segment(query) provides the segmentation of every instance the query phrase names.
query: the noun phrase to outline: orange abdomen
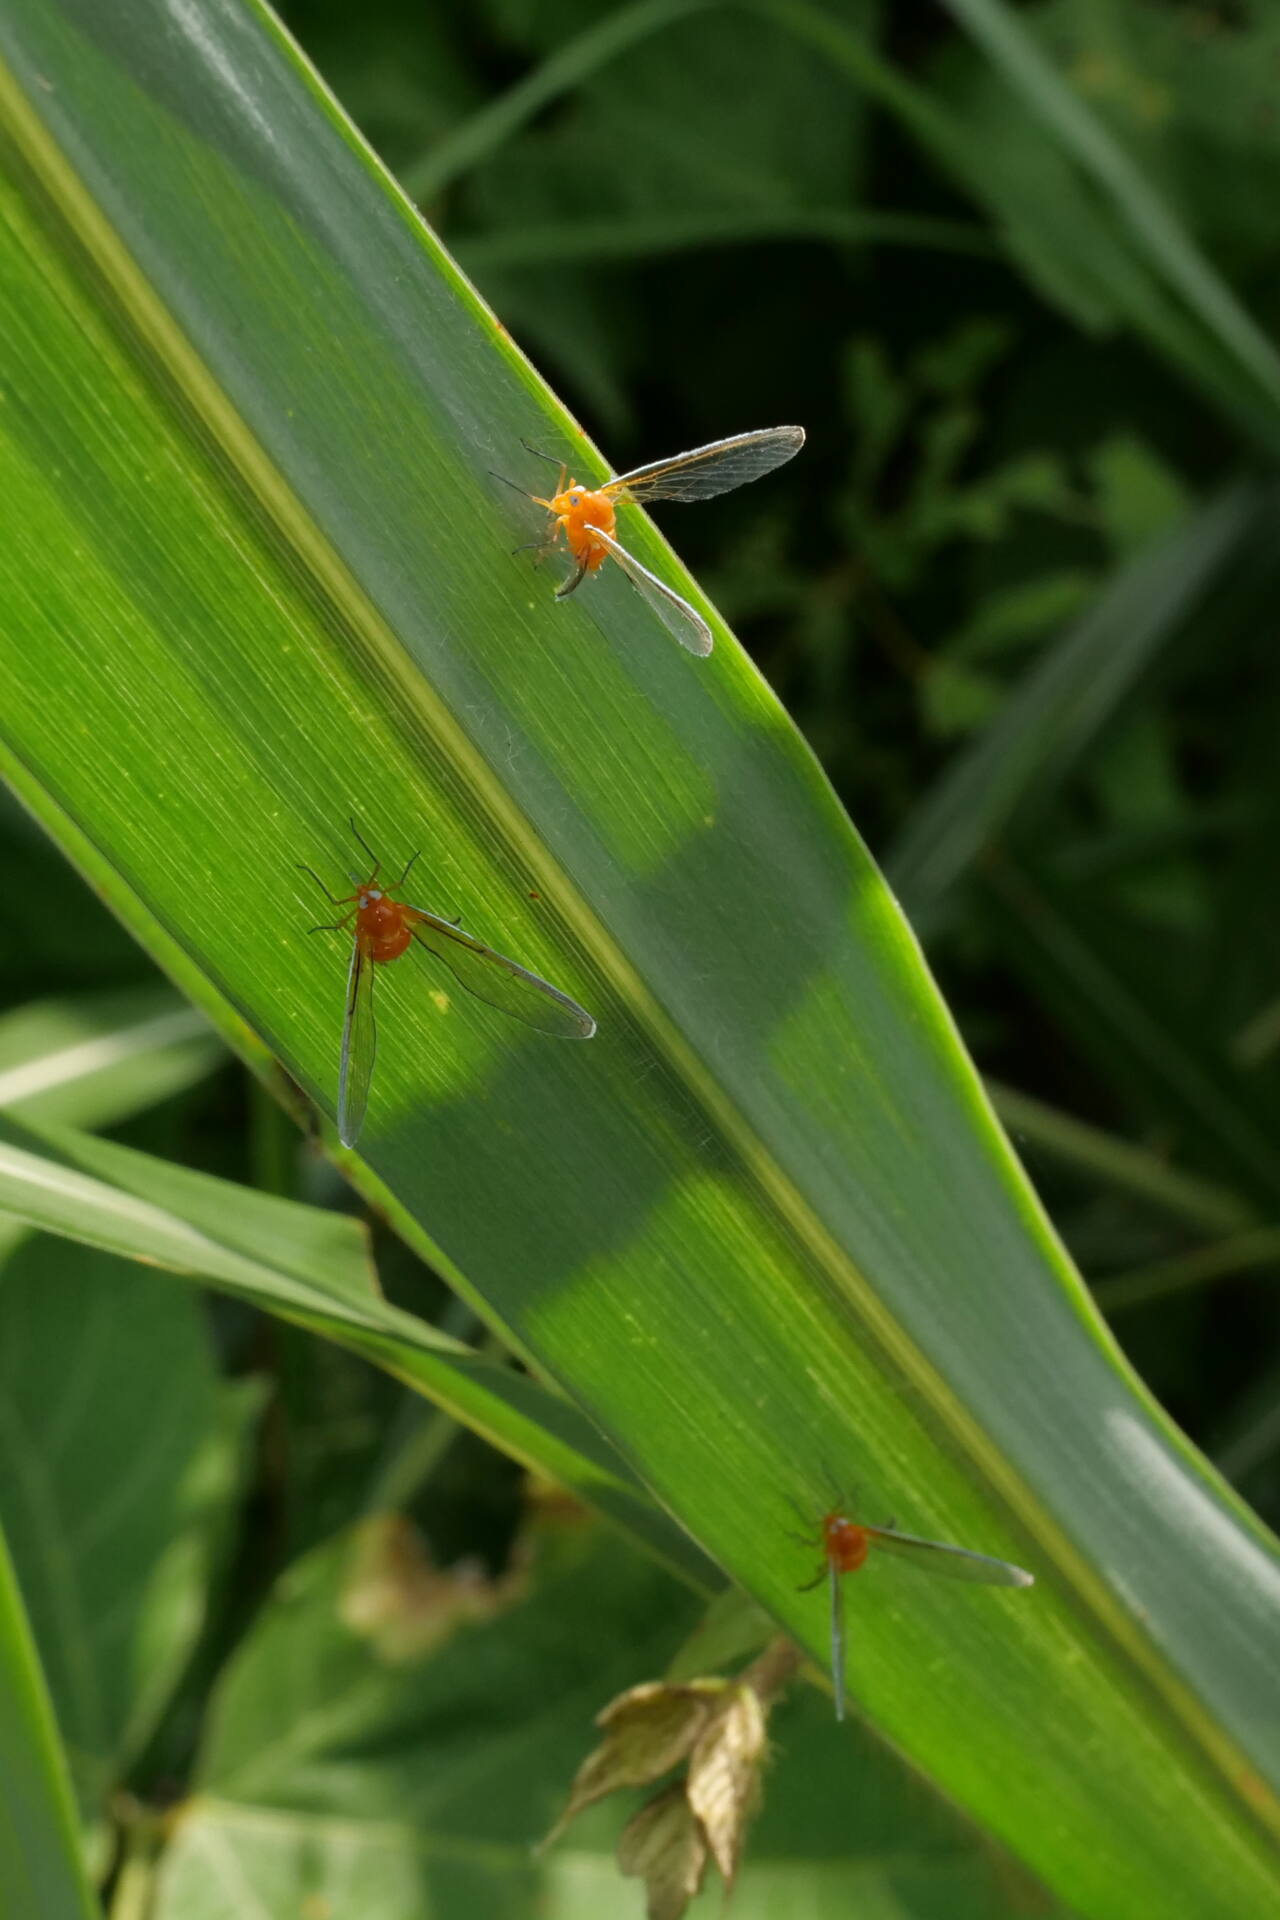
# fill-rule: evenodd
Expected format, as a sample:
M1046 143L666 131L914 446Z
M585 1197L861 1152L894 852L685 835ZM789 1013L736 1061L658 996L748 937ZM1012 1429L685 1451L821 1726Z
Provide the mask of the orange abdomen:
M828 1562L836 1572L843 1574L859 1570L866 1560L870 1544L870 1538L865 1529L834 1512L825 1518L823 1524L824 1547Z
M376 899L369 899L359 908L357 923L361 947L374 962L388 962L402 956L412 940L412 931L402 906L383 895Z

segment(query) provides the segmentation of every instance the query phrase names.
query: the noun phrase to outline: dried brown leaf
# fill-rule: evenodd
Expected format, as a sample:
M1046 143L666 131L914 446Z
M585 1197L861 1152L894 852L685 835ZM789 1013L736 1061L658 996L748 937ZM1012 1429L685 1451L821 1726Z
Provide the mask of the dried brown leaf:
M698 1739L690 1758L686 1789L689 1806L700 1821L726 1886L731 1888L744 1850L746 1834L760 1800L761 1774L768 1752L765 1714L759 1697L751 1687L743 1685L732 1688Z
M606 1737L579 1767L564 1812L542 1845L549 1846L580 1811L615 1790L653 1783L686 1757L703 1729L722 1690L720 1683L674 1687L652 1681L627 1690L607 1705L597 1717L597 1725L606 1729Z
M645 1880L647 1920L680 1920L701 1886L709 1856L705 1835L688 1805L681 1785L675 1785L648 1803L630 1820L620 1839L616 1855L622 1874Z

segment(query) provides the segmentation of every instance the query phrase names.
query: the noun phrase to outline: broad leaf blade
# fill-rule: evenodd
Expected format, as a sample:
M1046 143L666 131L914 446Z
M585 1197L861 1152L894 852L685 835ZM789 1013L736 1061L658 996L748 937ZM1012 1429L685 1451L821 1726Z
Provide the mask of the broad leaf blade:
M289 1566L219 1686L191 1800L176 1822L177 1840L159 1875L157 1920L230 1920L251 1891L273 1912L287 1912L311 1895L358 1908L364 1920L432 1920L460 1913L569 1920L640 1909L621 1885L612 1852L623 1820L649 1795L623 1790L544 1853L536 1849L566 1805L568 1784L598 1738L591 1721L604 1700L639 1680L659 1680L691 1614L689 1594L610 1534L551 1522L526 1530L513 1573L497 1584L457 1581L430 1560L430 1544L384 1516ZM839 1732L823 1704L810 1694L779 1707L769 1727L780 1748L733 1901L746 1918L870 1910L931 1918L1066 1913L920 1783L917 1775L863 1727ZM715 1877L693 1912L710 1917L723 1907Z
M0 1276L0 1516L23 1586L86 1823L98 1817L153 1731L206 1621L207 1594L239 1490L247 1413L243 1395L219 1380L207 1328L196 1303L157 1275L59 1241L33 1238L7 1260Z

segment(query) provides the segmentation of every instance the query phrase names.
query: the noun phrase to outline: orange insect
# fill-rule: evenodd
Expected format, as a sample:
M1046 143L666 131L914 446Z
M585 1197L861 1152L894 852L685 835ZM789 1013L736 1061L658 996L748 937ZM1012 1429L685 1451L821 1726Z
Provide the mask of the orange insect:
M310 932L354 930L341 1051L337 1121L342 1145L354 1147L366 1112L376 1050L373 992L375 966L399 959L414 942L445 963L459 984L475 997L544 1032L567 1038L590 1038L597 1026L592 1016L559 989L463 932L458 924L397 899L419 855L414 853L393 889L376 885L381 867L352 820L351 831L374 865L366 881L350 876L358 891L341 899L333 896L313 869L303 866L333 903L350 909L338 922L311 928Z
M873 1545L899 1555L923 1570L974 1583L1021 1588L1035 1583L1033 1575L1012 1564L970 1550L901 1533L893 1527L861 1526L835 1509L824 1516L818 1543L810 1536L795 1536L805 1544L820 1544L824 1561L813 1579L797 1590L805 1593L829 1578L833 1686L836 1718L844 1719L845 1677L845 1629L842 1576L861 1570Z
M612 557L686 650L703 657L711 652L714 638L705 620L684 598L638 561L616 538L616 508L623 503L643 504L656 500L691 502L707 499L757 479L794 456L804 444L805 434L801 427L787 426L739 434L633 470L590 489L569 478L567 466L523 442L529 452L559 467L559 477L552 497L524 495L551 515L549 538L535 547L541 558L563 537L575 565L574 575L555 593L558 600L566 597Z

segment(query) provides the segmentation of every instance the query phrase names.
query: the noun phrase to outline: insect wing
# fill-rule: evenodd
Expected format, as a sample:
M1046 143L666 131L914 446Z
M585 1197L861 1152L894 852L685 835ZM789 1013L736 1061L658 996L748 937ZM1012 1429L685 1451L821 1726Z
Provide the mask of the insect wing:
M478 999L545 1033L567 1038L590 1038L596 1030L596 1020L571 998L540 977L480 943L454 925L422 909L407 908L414 920L413 933L417 942L446 965L460 985Z
M689 651L700 657L709 655L713 647L713 637L709 626L687 601L646 568L611 536L601 529L593 527L589 531L603 543L647 602L659 615L673 636Z
M845 1716L845 1625L843 1579L833 1562L828 1562L830 1594L831 1660L835 1715L837 1721L843 1721Z
M342 1042L338 1103L338 1132L343 1145L349 1148L356 1144L366 1112L376 1049L376 1032L373 1001L375 964L364 951L358 936L353 943Z
M1010 1563L949 1544L930 1541L886 1528L867 1527L865 1531L872 1537L877 1547L893 1552L925 1571L973 1583L998 1586L1024 1587L1035 1583L1033 1575Z
M796 455L806 441L803 428L787 426L750 432L716 441L665 460L640 467L606 482L601 492L634 501L667 500L690 503L714 497L763 476Z

